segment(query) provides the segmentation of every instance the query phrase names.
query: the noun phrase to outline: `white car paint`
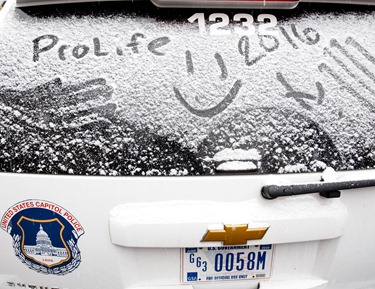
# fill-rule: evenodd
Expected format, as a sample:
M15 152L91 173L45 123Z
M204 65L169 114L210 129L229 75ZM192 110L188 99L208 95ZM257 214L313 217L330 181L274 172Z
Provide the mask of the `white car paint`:
M271 279L260 283L265 288L276 286L297 284L295 288L372 288L375 284L373 272L375 248L375 235L371 228L375 213L373 208L375 202L374 189L343 190L341 199L327 200L317 195L282 198L273 201L261 199L258 186L253 187L254 183L265 183L269 177L277 182L286 181L293 183L319 180L320 174L261 176L177 178L111 178L89 177L38 176L2 174L0 178L3 189L0 211L5 211L9 205L24 199L47 199L68 208L82 224L86 232L79 241L83 262L77 271L65 276L48 276L36 273L23 266L13 254L11 238L5 234L0 237L2 289L10 288L7 282L14 280L19 283L58 288L136 288L145 286L153 288L192 287L180 284L180 247L199 244L204 227L194 223L187 226L181 222L190 220L186 215L169 215L171 223L166 222L166 211L157 214L157 208L161 208L169 202L186 206L184 210L189 210L193 220L203 214L201 222L212 224L211 215L204 217L204 206L196 206L209 203L231 208L247 204L251 207L257 204L259 213L237 212L240 222L249 222L260 219L271 224L267 241L252 241L252 244L277 243L274 256ZM132 213L135 217L131 220L129 215L125 223L135 224L133 228L121 227L113 221L114 212L119 211L124 214ZM282 219L272 218L271 207L283 205L295 207ZM234 288L257 288L259 281L233 282L230 286ZM356 174L364 178L374 178L375 171L338 174L343 178ZM150 226L148 230L137 231L138 219L159 225L155 227ZM192 286L195 288L222 288L228 286L225 282ZM330 216L331 221L320 217L310 218L319 205L318 211ZM177 236L183 235L191 231L188 241ZM127 239L119 237L129 231L134 233L134 238L130 232ZM146 212L140 203L147 207L154 207ZM285 228L284 234L280 233L279 225ZM171 225L180 222L178 229ZM138 210L144 215L136 216ZM305 214L305 223L300 219ZM288 230L291 222L293 230ZM126 207L133 208L126 212Z
M35 272L24 266L14 254L11 237L2 230L0 237L0 289L17 288L41 289L45 288L84 289L222 289L230 287L234 289L271 289L275 288L318 289L375 288L375 232L374 228L375 210L375 188L367 188L342 191L342 196L337 199L326 199L317 195L297 196L266 200L260 194L261 186L269 184L293 184L320 181L323 173L270 175L254 175L203 177L158 177L154 178L138 177L61 176L0 173L1 192L0 212L6 212L9 207L23 200L47 200L68 209L81 223L85 231L78 244L82 254L82 262L77 270L64 276L45 275ZM207 227L223 223L265 223L271 226L264 240L251 241L251 244L276 244L272 268L272 277L268 280L259 280L186 285L181 283L181 259L180 248L187 246L214 246L213 242L202 245L200 241ZM375 179L375 170L337 172L336 180ZM9 11L12 1L1 10L0 19Z

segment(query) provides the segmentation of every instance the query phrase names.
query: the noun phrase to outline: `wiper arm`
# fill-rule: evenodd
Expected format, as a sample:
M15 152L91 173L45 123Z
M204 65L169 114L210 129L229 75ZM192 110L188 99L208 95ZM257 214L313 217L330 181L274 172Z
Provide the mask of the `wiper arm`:
M278 197L298 195L316 193L320 193L321 196L328 198L335 198L340 197L340 190L353 189L369 187L375 186L375 179L367 179L365 180L342 181L332 182L308 183L303 184L287 185L269 185L263 187L261 192L263 197L267 199L274 199Z

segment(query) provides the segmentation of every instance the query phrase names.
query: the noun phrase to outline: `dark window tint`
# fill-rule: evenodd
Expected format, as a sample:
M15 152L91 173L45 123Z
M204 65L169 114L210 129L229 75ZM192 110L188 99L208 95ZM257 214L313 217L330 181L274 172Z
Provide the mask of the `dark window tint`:
M339 170L375 168L374 126L375 112L375 9L370 7L335 5L301 5L293 11L255 11L158 9L146 2L135 3L90 4L13 9L0 26L0 171L7 172L94 175L205 175L214 174L315 172L329 166Z

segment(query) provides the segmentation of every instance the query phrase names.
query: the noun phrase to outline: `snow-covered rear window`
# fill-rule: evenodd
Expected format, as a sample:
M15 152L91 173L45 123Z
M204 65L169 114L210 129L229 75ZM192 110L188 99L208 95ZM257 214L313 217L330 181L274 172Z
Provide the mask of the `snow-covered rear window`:
M315 172L329 166L339 170L375 168L375 52L375 8L353 6L301 5L294 11L230 11L159 9L145 2L73 5L20 9L13 9L0 25L0 171L9 172L91 175L206 175L222 173L284 173ZM264 30L266 24L275 27Z

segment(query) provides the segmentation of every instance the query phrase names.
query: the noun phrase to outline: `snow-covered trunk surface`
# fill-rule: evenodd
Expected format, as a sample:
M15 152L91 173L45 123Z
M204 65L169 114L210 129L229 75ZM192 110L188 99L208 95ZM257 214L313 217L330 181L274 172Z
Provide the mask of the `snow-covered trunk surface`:
M259 35L258 12L254 12L255 34L237 35L238 23L230 23L224 35L200 35L197 21L191 23L187 20L195 11L159 10L148 4L121 3L79 6L86 8L77 14L78 8L71 10L63 6L42 14L35 9L15 9L8 14L0 29L0 171L92 175L199 175L225 171L247 170L268 173L308 172L321 170L329 166L341 170L375 168L374 128L375 118L375 8L342 7L340 13L309 6L290 12L280 12L274 35Z

